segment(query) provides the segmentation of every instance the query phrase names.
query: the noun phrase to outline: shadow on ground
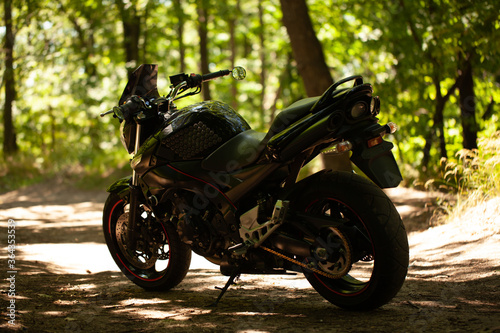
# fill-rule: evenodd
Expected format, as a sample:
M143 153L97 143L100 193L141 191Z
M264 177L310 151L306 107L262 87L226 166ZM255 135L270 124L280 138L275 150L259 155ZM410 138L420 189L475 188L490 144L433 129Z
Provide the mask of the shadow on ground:
M6 306L2 306L0 329L39 332L156 332L160 331L177 332L456 332L500 332L499 287L499 261L496 254L498 238L489 237L466 241L461 238L445 242L440 233L433 232L441 240L433 241L430 233L415 232L410 236L411 258L407 281L400 292L391 303L375 311L361 313L344 311L327 302L312 289L302 275L267 276L243 275L236 286L232 286L216 308L207 306L215 300L219 292L215 287L222 287L227 279L209 262L196 262L181 285L168 292L147 292L129 282L113 263L105 245L100 225L100 211L106 194L95 192L82 192L54 191L47 195L45 201L40 197L43 187L36 190L1 195L0 221L14 218L18 223L16 229L16 308L16 325L7 324ZM402 214L418 214L421 218L428 198L418 193L405 199L400 194L394 198ZM6 268L1 286L2 305L9 303ZM6 246L2 245L0 267L7 267ZM415 230L425 229L427 220L414 222ZM5 240L7 228L2 222L0 233Z
M451 282L442 277L410 277L394 301L378 310L365 313L348 312L337 308L325 301L304 283L302 275L266 278L244 275L237 285L232 287L216 308L207 306L214 301L219 292L213 286L222 286L225 280L216 270L198 269L190 271L186 279L176 288L168 292L147 292L129 282L121 273L108 271L92 274L53 274L50 267L40 262L24 263L19 266L20 275L16 282L18 297L16 305L19 310L17 321L21 326L37 332L99 332L111 329L115 332L154 332L158 331L179 332L195 331L204 332L311 332L315 331L340 332L419 332L454 331L478 331L498 328L498 279L493 276L466 282ZM411 270L418 274L419 267Z

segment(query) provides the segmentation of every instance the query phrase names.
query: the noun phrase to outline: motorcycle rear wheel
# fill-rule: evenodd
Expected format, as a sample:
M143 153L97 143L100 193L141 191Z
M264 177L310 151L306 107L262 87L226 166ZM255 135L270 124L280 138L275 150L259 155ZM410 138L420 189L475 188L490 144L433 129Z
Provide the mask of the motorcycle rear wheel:
M399 214L392 202L382 190L370 181L358 175L344 172L329 172L309 184L292 206L300 211L330 217L336 224L326 225L318 232L319 242L325 245L329 240L325 235L325 229L329 237L336 236L338 245L339 235L346 239L342 253L349 252L347 268L349 272L342 277L333 279L304 268L304 274L314 289L330 302L344 309L362 311L374 309L387 303L397 294L404 282L407 272L409 260L409 249L406 231ZM327 272L324 268L341 266L343 262L319 264L318 259L313 257L306 259L310 264ZM337 227L339 222L345 224L345 229Z
M129 280L144 289L158 291L166 291L178 285L185 277L189 269L191 258L191 249L181 241L174 227L169 224L157 221L151 213L143 211L138 222L142 227L143 232L136 249L132 250L128 249L125 242L127 229L128 217L125 201L112 192L105 203L103 214L103 230L108 248L116 264Z

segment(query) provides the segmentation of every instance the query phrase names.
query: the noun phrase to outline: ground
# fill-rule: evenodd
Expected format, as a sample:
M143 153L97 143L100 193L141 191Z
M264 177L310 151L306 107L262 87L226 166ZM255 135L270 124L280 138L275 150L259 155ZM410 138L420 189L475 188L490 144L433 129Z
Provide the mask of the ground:
M429 227L429 220L435 207L432 194L405 189L395 189L388 192L402 216L409 234L411 257L407 280L398 295L388 304L374 311L361 313L344 311L327 302L312 289L302 275L272 276L243 275L236 286L231 287L217 308L207 307L220 293L214 286L222 287L228 279L220 274L217 267L198 257L193 262L187 277L177 288L166 293L146 292L128 281L118 270L107 250L101 228L101 211L107 194L102 191L83 191L63 184L43 183L0 195L0 238L1 296L2 301L0 330L25 330L35 332L129 332L185 332L189 331L204 332L500 332L500 217L500 199L491 200L451 223ZM15 220L15 273L9 273L7 244L9 219ZM15 322L9 315L11 303L14 307ZM7 281L12 275L15 280ZM14 291L15 298L9 296Z

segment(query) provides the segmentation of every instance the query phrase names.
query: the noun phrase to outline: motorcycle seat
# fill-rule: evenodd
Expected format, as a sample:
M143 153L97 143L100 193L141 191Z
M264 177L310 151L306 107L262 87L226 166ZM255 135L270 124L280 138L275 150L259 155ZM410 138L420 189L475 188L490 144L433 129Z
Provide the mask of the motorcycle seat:
M252 130L248 130L238 134L223 144L202 161L201 168L212 171L218 171L231 172L245 167L255 162L265 147L265 143L263 140L266 134Z
M312 108L319 99L321 97L312 97L299 100L295 102L281 111L276 117L273 122L268 132L264 141L267 142L272 137L278 133L282 131L296 121L300 119L310 112Z

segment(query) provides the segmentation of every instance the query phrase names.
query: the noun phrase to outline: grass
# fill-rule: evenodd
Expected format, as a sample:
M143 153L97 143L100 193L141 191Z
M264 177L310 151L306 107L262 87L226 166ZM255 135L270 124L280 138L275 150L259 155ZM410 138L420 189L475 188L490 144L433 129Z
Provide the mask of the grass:
M121 154L105 153L92 155L92 159L86 158L76 158L72 159L57 155L50 155L43 159L34 157L26 153L20 152L13 156L10 156L0 159L0 194L38 183L48 180L52 180L58 183L72 184L77 188L87 190L105 188L115 180L131 174L131 169L128 163L128 156Z
M33 158L23 154L18 154L16 155L7 157L0 162L0 193L8 192L16 189L20 187L26 186L37 183L43 180L44 176L42 170L33 163Z
M483 138L479 140L478 145L479 148L474 150L462 150L457 153L453 159L441 159L441 177L426 182L426 188L432 190L437 190L454 195L452 200L442 198L439 203L440 209L436 220L441 223L458 218L466 213L472 207L484 206L488 202L499 202L494 200L500 196L500 131L489 138Z

